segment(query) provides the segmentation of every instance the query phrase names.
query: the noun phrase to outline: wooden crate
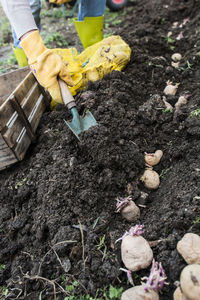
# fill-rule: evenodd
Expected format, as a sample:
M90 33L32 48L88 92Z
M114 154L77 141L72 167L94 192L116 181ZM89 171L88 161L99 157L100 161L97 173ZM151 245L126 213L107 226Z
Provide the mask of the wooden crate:
M29 146L35 139L35 133L42 115L49 103L49 97L43 88L39 84L28 68L23 68L0 76L0 170L4 169L9 166L23 159Z

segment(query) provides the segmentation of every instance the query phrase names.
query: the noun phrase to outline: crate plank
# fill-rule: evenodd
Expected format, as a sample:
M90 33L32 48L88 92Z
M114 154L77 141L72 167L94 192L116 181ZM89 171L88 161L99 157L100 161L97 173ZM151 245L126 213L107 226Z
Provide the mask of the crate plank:
M46 108L46 105L42 94L41 94L36 103L28 119L32 127L34 132L35 132L37 128L42 115ZM16 154L18 159L21 160L24 158L26 151L28 148L31 142L31 141L26 131L25 127L24 127L17 141L17 145L15 149L14 148L15 154Z
M39 84L33 74L27 68L26 72L29 72L23 80L22 79L24 71L20 72L13 82L13 86L9 86L8 81L13 78L14 74L0 78L0 95L7 91L2 87L1 81L5 87L6 84L6 88L10 88L9 95L6 99L4 94L0 101L0 170L1 170L18 161L23 159L29 146L33 140L37 128L43 113L49 104L49 97L43 88ZM14 87L17 83L18 79L21 83ZM11 92L12 88L15 90Z
M11 149L7 147L8 148L1 149L0 154L0 170L4 169L8 166L18 161L18 160Z
M17 139L24 126L23 122L20 119L18 115L13 115L10 120L7 124L7 129L5 133L3 135L8 144L11 149L15 144ZM23 103L21 103L23 110L28 120L33 109L41 94L40 88L38 86L37 82L35 82L29 92L27 96L24 98Z
M34 76L30 71L29 73L13 93L17 98L20 104L24 99L36 81L36 80ZM9 96L4 103L0 106L0 131L5 127L9 119L12 119L15 111L13 110L12 106L9 102Z
M2 136L1 134L0 137L0 150L3 149L7 148L8 146Z
M27 67L21 69L15 70L11 72L0 75L0 105L4 102L9 95L14 91L17 86L25 77L30 71L31 70Z

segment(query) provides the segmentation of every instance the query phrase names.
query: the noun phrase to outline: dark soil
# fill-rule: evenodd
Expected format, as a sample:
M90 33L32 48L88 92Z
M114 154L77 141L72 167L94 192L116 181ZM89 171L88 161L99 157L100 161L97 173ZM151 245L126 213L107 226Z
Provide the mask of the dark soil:
M169 285L164 287L159 299L166 300L173 299L174 282L179 280L180 272L186 264L176 249L177 242L188 232L199 233L200 165L200 116L191 112L200 108L200 2L196 0L140 0L129 4L116 33L120 35L130 46L132 50L131 60L122 72L113 72L101 81L89 84L87 91L79 93L76 97L80 114L88 106L98 122L98 126L93 128L82 134L80 143L64 123L63 119L70 120L70 115L62 105L54 112L48 111L44 114L37 132L37 142L31 146L24 160L0 173L0 201L1 205L0 224L0 263L6 266L0 270L0 285L9 287L9 299L38 299L42 290L42 299L54 299L53 286L43 279L34 280L34 276L38 275L49 280L55 279L63 287L77 280L79 284L77 295L89 294L94 296L97 289L111 284L116 287L122 286L126 289L132 286L127 283L126 274L119 269L123 266L120 253L120 243L114 244L116 240L137 223L130 224L119 214L115 213L116 197L131 195L136 204L140 205L141 215L139 222L145 226L144 237L149 241L160 241L154 244L153 251L155 260L163 263ZM145 169L144 152L153 152L158 149L163 150L164 154L160 163L153 169L160 174L161 182L157 191L150 191L145 188L140 178ZM174 107L180 95L189 90L190 96L187 104L182 106L178 113L166 111L162 98L167 79L180 84L176 96L167 96L167 101ZM182 53L183 58L179 69L171 67L171 55L176 52ZM140 284L140 278L149 274L149 268L133 275L135 284ZM64 299L65 295L56 284L57 299ZM176 39L180 32L184 35L180 41ZM169 31L173 42L166 38ZM184 25L180 26L187 17L189 21ZM147 198L142 197L144 192L149 194ZM172 28L177 20L178 27Z

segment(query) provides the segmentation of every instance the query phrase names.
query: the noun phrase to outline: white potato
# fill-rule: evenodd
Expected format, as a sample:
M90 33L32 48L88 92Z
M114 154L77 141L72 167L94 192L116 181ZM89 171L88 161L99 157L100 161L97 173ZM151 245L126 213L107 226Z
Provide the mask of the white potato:
M122 207L121 214L126 220L130 222L135 222L138 218L139 220L140 214L140 210L138 206L131 200L132 201L129 201L128 205L123 208Z
M200 236L196 234L192 233L188 233L183 236L183 237L177 244L177 251L181 254L185 261L189 264L194 264L200 262Z
M181 287L177 287L177 288L174 293L173 296L173 300L189 300L182 292L180 288Z
M129 289L123 292L122 295L121 300L159 300L159 296L158 293L152 290L148 291L150 292L145 292L144 287L144 285L139 285L141 286L136 286Z
M189 298L189 300L199 300L200 298L200 265L196 264L192 264L187 266L182 270L180 277L180 282L181 288L185 296Z
M152 166L157 165L160 161L163 155L163 151L161 150L156 150L155 153L145 153L145 161L148 165Z
M153 252L149 245L149 243L141 236L135 236L127 235L127 236L123 238L121 246L121 254L122 260L127 269L131 271L138 271L138 270L147 268L151 263L153 259Z
M151 190L157 189L158 188L160 183L160 179L158 173L150 168L148 169L146 169L143 174L141 178L139 179L144 182L145 187Z

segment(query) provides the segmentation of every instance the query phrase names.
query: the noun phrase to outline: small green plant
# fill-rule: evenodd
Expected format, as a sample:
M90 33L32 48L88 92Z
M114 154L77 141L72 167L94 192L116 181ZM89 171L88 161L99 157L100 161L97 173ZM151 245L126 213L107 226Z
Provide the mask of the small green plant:
M15 188L16 189L17 189L23 185L23 184L29 179L25 178L20 181L16 183Z
M97 250L99 250L102 254L103 256L102 261L103 261L107 254L107 247L105 243L106 235L104 234L100 240L99 244L97 246Z
M165 24L166 22L166 18L162 18L161 20L161 24Z
M168 36L164 36L164 37L167 42L167 44L171 44L169 45L174 44L175 40Z
M198 118L199 120L200 118L200 108L197 108L197 109L191 112L190 115L190 116L194 116Z
M161 111L164 113L169 113L167 112L172 113L173 113L173 109L166 108Z
M163 169L160 175L160 178L163 178L172 168L172 166L168 167L170 168Z
M119 288L116 288L111 285L110 284L109 291L109 299L120 299L121 297L121 295L123 291L123 287Z
M75 281L71 284L66 286L65 290L71 295L65 297L64 300L101 300L103 299L108 300L113 299L117 300L118 298L119 300L121 299L121 295L123 291L123 287L117 288L116 288L111 285L109 287L105 287L97 289L95 296L93 298L90 294L82 295L77 295L76 293L76 289L79 285L78 281Z
M170 140L167 144L168 147L172 147L173 145L172 141Z
M8 294L8 288L4 286L0 286L0 299L2 299L1 296L7 296ZM3 299L4 299L4 298L3 297Z
M200 217L196 217L195 220L194 219L192 223L195 224L200 223Z
M6 266L4 264L0 264L0 270L5 270Z
M163 68L163 65L159 64L153 64L151 61L150 63L149 61L148 66L153 66L159 68Z
M188 69L192 69L192 64L189 63L189 61L187 61L187 67Z
M68 46L68 42L65 39L60 33L56 32L50 34L45 37L42 38L44 38L44 42L47 47L51 47L53 43L57 45L56 46L60 47L62 46L66 46L66 47Z

